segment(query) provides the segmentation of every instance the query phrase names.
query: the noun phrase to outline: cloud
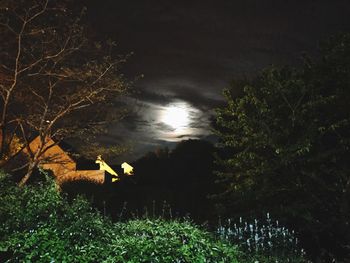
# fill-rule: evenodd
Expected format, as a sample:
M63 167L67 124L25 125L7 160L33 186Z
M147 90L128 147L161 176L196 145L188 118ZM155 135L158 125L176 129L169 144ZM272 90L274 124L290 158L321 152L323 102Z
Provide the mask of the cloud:
M176 129L162 122L159 122L155 124L155 128L159 131L157 132L162 132L166 133L171 132L169 133L177 131L176 130Z
M350 5L348 0L339 0L329 1L325 0L313 1L297 0L293 1L257 0L236 1L232 0L156 1L124 1L106 0L102 2L88 0L88 19L100 37L111 37L118 40L118 52L123 53L135 52L134 56L124 65L123 72L126 76L132 78L143 73L146 77L136 82L135 91L127 102L134 105L129 115L116 125L111 125L108 137L111 142L132 142L135 147L133 152L136 157L142 152L161 145L173 145L176 141L189 138L211 138L210 127L210 119L213 113L212 109L219 106L223 103L222 91L234 77L253 76L261 69L272 64L279 65L299 63L299 54L305 51L310 52L315 48L317 41L332 33L350 30L349 17ZM190 129L178 134L170 127L160 122L159 117L166 107L177 102L189 104L190 118Z
M219 95L208 92L204 86L202 91L198 86L181 83L179 83L179 80L167 79L169 80L162 80L161 85L162 89L158 91L152 91L146 88L140 90L135 94L135 98L137 98L141 104L144 102L165 106L178 101L184 101L190 104L194 107L199 109L206 110L218 107L223 103L223 98ZM154 83L153 86L159 86L159 83Z

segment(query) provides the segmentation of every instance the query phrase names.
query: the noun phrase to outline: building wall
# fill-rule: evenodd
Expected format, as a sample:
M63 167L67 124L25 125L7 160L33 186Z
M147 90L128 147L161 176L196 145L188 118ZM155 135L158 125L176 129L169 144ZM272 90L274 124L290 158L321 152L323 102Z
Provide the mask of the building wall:
M45 143L45 147L49 148L42 154L41 158L41 162L40 166L46 170L51 170L56 178L58 185L68 181L84 180L99 184L103 184L105 177L105 170L76 170L76 163L59 145L55 145L55 143L52 139L48 138ZM30 144L30 148L33 153L41 146L40 138L38 135ZM27 155L28 153L27 149L23 150Z

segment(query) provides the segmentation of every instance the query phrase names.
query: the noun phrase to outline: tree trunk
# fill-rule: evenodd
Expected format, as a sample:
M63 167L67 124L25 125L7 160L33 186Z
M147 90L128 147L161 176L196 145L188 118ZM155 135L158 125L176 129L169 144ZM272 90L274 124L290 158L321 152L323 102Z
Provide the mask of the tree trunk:
M23 178L22 178L18 184L19 187L23 187L27 182L33 173L34 170L37 166L38 165L38 161L33 161L29 164L27 172Z
M2 157L0 160L0 169L1 167L2 169L3 165L4 167L7 162L5 159L5 158Z
M0 166L1 164L0 168L1 167L6 163L5 157L6 158L5 148L6 140L7 139L6 136L6 131L4 127L2 125L0 132L0 138L1 136L0 141L1 141L0 152Z

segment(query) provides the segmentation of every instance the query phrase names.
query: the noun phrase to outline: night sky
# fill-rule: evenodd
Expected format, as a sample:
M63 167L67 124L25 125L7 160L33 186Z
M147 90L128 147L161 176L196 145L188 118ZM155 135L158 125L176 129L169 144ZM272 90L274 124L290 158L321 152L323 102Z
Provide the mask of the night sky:
M133 94L124 100L132 106L132 110L124 120L110 127L108 136L103 137L103 141L108 144L125 144L131 146L131 151L119 159L132 161L149 151L164 146L173 147L176 142L189 138L198 139L211 139L209 120L214 108L221 104L223 100L221 93L233 78L252 77L260 70L270 65L295 65L300 63L301 54L305 52L314 56L319 41L339 32L350 32L350 0L274 0L170 1L141 1L91 0L87 2L88 12L88 20L98 38L112 38L118 43L117 50L119 54L135 53L124 66L123 72L129 80L144 73L144 77L133 85ZM180 119L175 124L171 114L180 115Z

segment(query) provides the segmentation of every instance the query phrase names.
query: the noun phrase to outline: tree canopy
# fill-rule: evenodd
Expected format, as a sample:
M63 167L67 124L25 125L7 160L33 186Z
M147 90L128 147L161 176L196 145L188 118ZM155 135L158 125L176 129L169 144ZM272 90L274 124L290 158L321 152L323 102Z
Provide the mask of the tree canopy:
M242 86L231 89L244 88L243 96L233 97L231 90L225 90L226 105L217 110L216 131L220 139L218 146L220 170L218 174L220 181L225 190L217 196L228 206L227 213L252 214L271 212L288 223L296 225L310 251L316 255L329 254L346 255L349 251L348 243L350 235L349 230L350 213L349 209L350 199L350 168L349 164L350 148L350 113L348 105L350 94L350 35L340 35L322 44L322 58L316 61L306 58L301 68L279 68L273 67L265 70L255 79Z

